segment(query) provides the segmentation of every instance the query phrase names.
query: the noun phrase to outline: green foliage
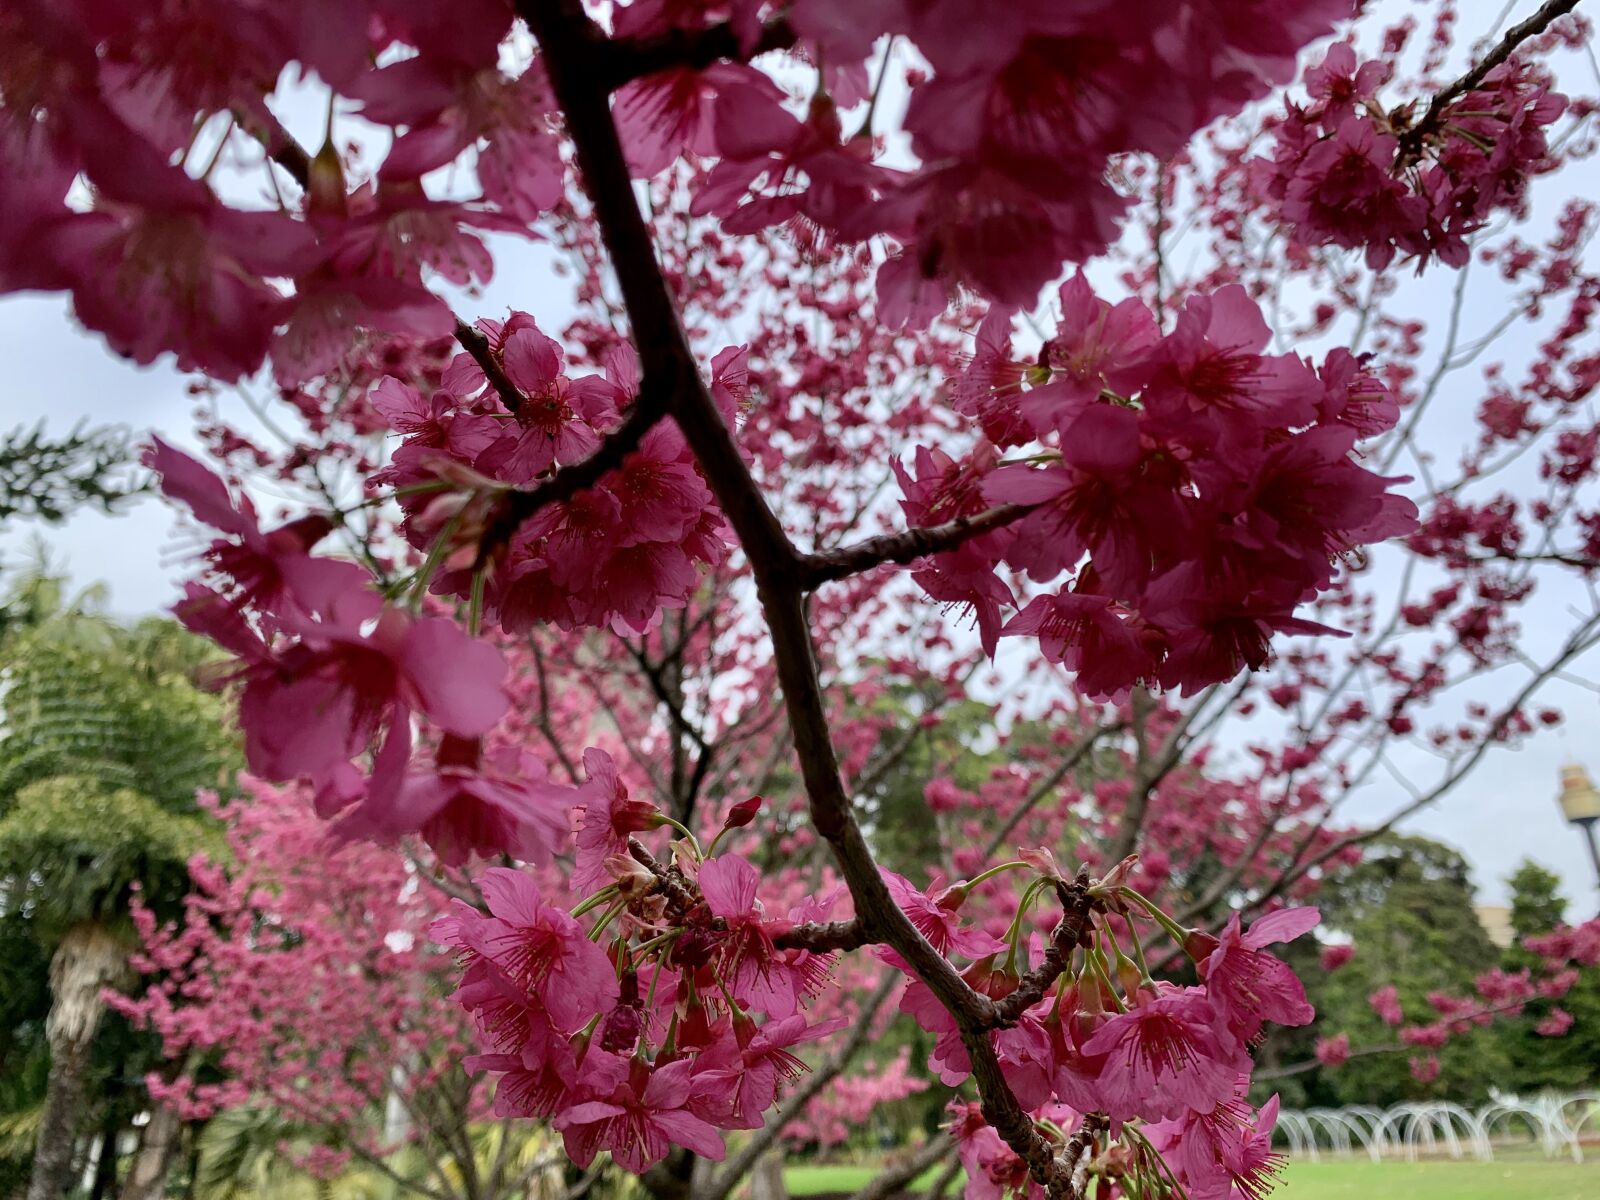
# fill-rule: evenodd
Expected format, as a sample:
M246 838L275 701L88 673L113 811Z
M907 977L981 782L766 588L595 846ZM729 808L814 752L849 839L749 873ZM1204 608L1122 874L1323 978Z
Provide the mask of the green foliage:
M197 789L221 785L235 756L217 697L200 692L190 680L200 654L174 626L143 625L128 631L95 616L76 615L13 632L0 650L4 689L0 696L0 812L4 812L28 784L62 775L91 778L104 790L134 789L166 808L192 811Z
M1600 968L1585 968L1570 991L1557 1000L1536 999L1522 1016L1503 1023L1498 1038L1513 1067L1506 1088L1525 1093L1546 1089L1577 1091L1600 1081ZM1565 903L1558 893L1560 877L1528 859L1507 879L1512 892L1511 921L1518 938L1547 933L1565 921ZM1561 1037L1546 1037L1535 1032L1535 1026L1555 1008L1562 1008L1573 1016L1573 1026ZM1516 944L1505 953L1503 965L1509 971L1528 969L1540 974L1540 959Z
M11 903L37 920L36 933L48 937L86 919L112 924L126 909L132 885L138 882L154 901L181 895L187 885L186 861L202 849L215 856L222 848L219 837L203 818L169 811L132 789L107 790L89 776L56 776L31 784L18 793L0 823L0 875L11 878Z
M43 1066L39 1053L43 1046L43 1023L49 1007L48 952L36 937L30 924L19 911L0 916L0 1114L13 1110L43 1084Z
M1319 1018L1310 1029L1273 1031L1258 1058L1267 1067L1310 1060L1316 1035L1348 1033L1353 1050L1397 1045L1396 1033L1374 1015L1366 997L1387 984L1396 985L1408 1024L1429 1024L1438 1017L1426 996L1435 989L1455 996L1471 996L1477 976L1494 967L1543 975L1541 960L1516 946L1502 954L1489 941L1473 909L1473 889L1466 863L1454 850L1423 838L1394 835L1375 842L1366 861L1330 880L1318 898L1327 926L1354 938L1356 957L1338 972L1320 971L1314 944L1298 942L1280 950L1306 983ZM1545 1089L1576 1091L1600 1083L1600 969L1584 969L1574 987L1560 1000L1534 999L1521 1015L1502 1015L1492 1025L1452 1039L1440 1053L1441 1074L1433 1084L1420 1085L1409 1075L1409 1058L1430 1051L1406 1048L1354 1059L1339 1068L1298 1073L1263 1084L1257 1099L1279 1090L1288 1108L1364 1103L1382 1106L1404 1099L1447 1098L1475 1104L1491 1090L1527 1095ZM1510 878L1513 927L1519 938L1548 931L1564 920L1557 875L1527 861ZM1573 1014L1574 1024L1566 1036L1551 1038L1535 1034L1534 1026L1558 1006Z
M219 828L194 803L197 789L225 784L238 758L217 697L203 693L192 682L209 662L210 652L170 621L150 620L125 628L101 614L96 592L69 599L60 578L40 570L12 586L0 625L0 1124L15 1136L0 1139L0 1195L12 1195L26 1178L33 1144L22 1128L41 1105L51 1064L44 1023L50 1008L49 965L61 933L82 921L123 925L134 884L159 917L174 909L188 888L187 860L199 850L216 859L225 853ZM159 1040L114 1016L102 1023L89 1053L87 1110L78 1128L124 1128L146 1103L141 1076L159 1065Z
M1560 877L1530 859L1525 859L1507 880L1512 896L1510 922L1517 940L1551 931L1564 920L1565 902L1559 895Z
M1470 996L1476 976L1498 964L1499 955L1474 913L1474 891L1467 862L1454 849L1422 837L1393 834L1372 841L1363 862L1330 878L1317 898L1326 928L1350 935L1356 947L1355 959L1335 973L1322 972L1315 962L1315 945L1294 944L1285 957L1304 979L1319 1020L1310 1030L1276 1033L1268 1049L1273 1062L1309 1060L1316 1034L1348 1033L1353 1049L1397 1044L1396 1033L1374 1014L1367 997L1388 984L1396 985L1408 1024L1429 1024L1439 1016L1426 999L1431 991ZM1384 1106L1401 1100L1440 1097L1471 1103L1486 1099L1491 1088L1503 1087L1509 1064L1495 1029L1480 1029L1451 1040L1439 1054L1442 1072L1434 1083L1420 1085L1409 1073L1409 1058L1430 1052L1410 1049L1358 1058L1334 1070L1320 1070L1272 1084L1289 1106L1364 1104Z
M0 523L15 517L56 522L85 505L110 511L118 501L138 491L125 472L134 454L128 430L112 427L88 428L80 424L62 438L47 437L42 423L30 429L20 426L0 436Z
M19 914L0 916L0 1196L14 1195L27 1180L49 1064L43 1025L49 1008L48 951L34 936L29 923Z

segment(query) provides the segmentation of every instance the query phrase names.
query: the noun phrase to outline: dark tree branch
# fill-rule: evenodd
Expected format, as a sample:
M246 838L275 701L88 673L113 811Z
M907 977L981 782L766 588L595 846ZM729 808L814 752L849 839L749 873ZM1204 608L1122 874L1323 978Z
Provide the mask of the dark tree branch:
M1134 783L1126 802L1122 820L1116 836L1106 849L1106 867L1110 867L1136 851L1154 791L1179 763L1185 751L1194 739L1190 734L1199 716L1221 692L1221 685L1213 685L1172 726L1158 751L1151 753L1141 733L1138 739ZM1132 702L1135 707L1135 728L1143 727L1137 706L1154 703L1147 690L1140 688L1133 693ZM1249 678L1247 674L1215 714L1219 716L1227 712L1242 693Z
M933 949L891 897L852 810L832 743L803 596L805 587L800 558L750 474L728 427L700 378L638 204L611 114L603 64L608 42L577 0L521 0L518 7L539 42L550 81L575 148L579 169L628 312L647 387L659 387L738 538L756 581L814 826L832 850L850 890L862 930L873 940L889 943L954 1016L970 1056L985 1115L1053 1198L1082 1195L1006 1082L990 1039L994 1003L968 986L949 961Z
M849 1200L887 1200L903 1190L925 1171L953 1155L957 1148L956 1143L946 1134L942 1132L930 1138L926 1144L903 1162L883 1172L855 1193Z
M1452 102L1476 88L1490 72L1507 60L1521 44L1544 32L1556 19L1573 11L1580 0L1548 0L1538 10L1525 20L1510 28L1498 43L1466 73L1435 95L1419 120L1401 134L1400 140L1404 153L1414 156L1418 153L1424 140L1436 131L1442 120L1444 111Z
M1281 1079L1308 1072L1324 1065L1319 1059L1313 1058L1294 1063L1275 1067L1258 1068L1252 1072L1252 1082ZM1349 1051L1346 1058L1351 1059L1394 1053L1408 1048L1397 1042L1372 1046Z
M868 937L859 922L854 919L836 921L797 924L786 933L777 934L773 939L779 949L801 949L819 953L854 950L868 943Z
M811 590L827 582L855 575L887 563L906 564L932 553L956 548L972 538L1002 527L1026 515L1036 506L1008 504L995 507L977 515L959 517L941 525L910 529L901 533L874 537L839 549L803 555L800 560L800 570L804 588Z
M668 867L659 862L638 839L630 836L627 843L630 855L656 878L657 885L670 903L678 909L680 915L695 907L701 901L675 866Z
M1088 945L1094 902L1089 893L1089 878L1087 868L1082 868L1071 883L1057 883L1057 893L1063 908L1063 914L1038 965L1023 976L1015 990L994 1004L994 1020L998 1026L1015 1022L1028 1009L1037 1004L1070 964L1073 952L1079 945Z
M741 45L731 25L723 22L698 30L674 29L646 38L611 40L608 46L603 73L603 81L608 90L614 90L631 81L664 70L679 68L702 69L719 60L747 61L767 52L791 48L797 40L796 32L785 18L779 17L763 27L754 45L747 51Z
M646 386L622 424L608 434L597 450L587 459L560 468L548 479L531 489L506 493L489 522L479 543L478 562L479 567L512 539L520 525L549 505L564 502L583 490L596 484L603 476L620 466L627 455L635 450L644 436L664 415L656 396Z
M508 411L513 414L518 413L524 400L523 394L505 373L503 367L495 358L488 340L478 330L457 319L454 332L456 340L476 362Z
M285 170L302 189L308 189L311 175L311 157L306 151L281 124L274 123L269 129L256 133L267 153L269 159ZM250 127L252 123L246 122L246 128Z

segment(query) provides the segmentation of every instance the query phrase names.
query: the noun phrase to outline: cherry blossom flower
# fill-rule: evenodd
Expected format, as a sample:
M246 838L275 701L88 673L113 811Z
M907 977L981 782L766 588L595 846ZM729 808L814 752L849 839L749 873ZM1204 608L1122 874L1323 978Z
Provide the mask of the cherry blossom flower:
M1368 997L1369 1004L1381 1019L1390 1026L1400 1026L1404 1019L1398 996L1398 989L1392 984L1379 989Z
M466 948L476 952L528 993L549 1015L557 1030L574 1030L615 1004L620 992L615 969L603 950L588 939L580 925L564 911L546 904L533 880L521 871L491 867L480 880L492 917L469 922L464 914L458 918L459 938Z
M608 878L603 862L609 855L628 855L628 838L632 834L656 827L659 823L659 813L650 801L631 799L611 757L602 750L592 748L585 751L583 758L587 778L578 793L580 815L576 834L577 860L571 879L571 887L581 894L601 885Z
M1139 1115L1147 1119L1177 1118L1188 1112L1204 1113L1232 1096L1239 1075L1248 1071L1248 1061L1233 1034L1216 1024L1210 999L1203 990L1170 991L1153 998L1142 992L1134 1008L1113 1016L1083 1044L1085 1054L1107 1056L1096 1083L1104 1109L1117 1121Z
M1317 1059L1322 1065L1329 1067L1337 1067L1348 1061L1350 1054L1350 1039L1348 1034L1342 1033L1329 1037L1319 1037L1316 1042L1314 1052Z
M1266 1021L1289 1027L1307 1024L1314 1018L1314 1010L1306 1000L1304 986L1289 966L1263 949L1270 944L1292 940L1311 930L1321 918L1315 907L1286 908L1259 918L1244 932L1237 912L1231 915L1219 939L1218 947L1197 967L1207 995L1218 1012L1241 1041L1250 1041Z
M1173 1122L1159 1123L1148 1128L1151 1141L1169 1155L1180 1172L1188 1194L1198 1200L1227 1200L1238 1195L1248 1200L1261 1200L1271 1191L1287 1158L1270 1148L1279 1105L1278 1096L1271 1097L1256 1114L1242 1099L1228 1099L1205 1113L1190 1112Z
M714 1123L723 1128L760 1129L765 1112L773 1105L783 1084L798 1079L807 1067L793 1052L793 1048L826 1037L847 1024L843 1017L811 1025L801 1013L757 1025L735 1016L727 1039L700 1057L710 1108L715 1110Z
M548 863L557 849L563 848L570 834L570 812L577 790L552 784L543 765L529 753L508 750L484 756L480 742L446 736L441 741L434 768L409 771L391 793L377 791L341 821L334 831L343 837L390 841L403 834L418 833L445 865L460 866L474 853L484 857L508 852L527 862Z
M725 1148L715 1128L690 1110L696 1098L716 1082L696 1073L692 1062L683 1060L652 1068L636 1058L629 1064L627 1075L602 1099L591 1100L568 1107L553 1122L561 1132L568 1155L579 1167L588 1167L599 1150L608 1150L621 1168L639 1175L664 1157L671 1146L679 1144L714 1162L724 1158Z
M779 955L766 924L757 895L759 873L749 861L735 854L723 854L700 865L698 882L708 908L722 923L725 929L716 939L718 951L713 967L739 1004L778 1020L794 1015L797 1003L795 983L786 961Z

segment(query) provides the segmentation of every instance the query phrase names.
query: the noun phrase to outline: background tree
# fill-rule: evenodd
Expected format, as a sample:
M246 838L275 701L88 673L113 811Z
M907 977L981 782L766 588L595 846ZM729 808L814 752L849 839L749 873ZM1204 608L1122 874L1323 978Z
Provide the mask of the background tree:
M153 620L124 628L95 611L87 598L62 604L59 580L35 579L20 583L28 625L13 625L0 643L0 669L6 686L0 706L0 920L13 940L37 947L7 965L25 970L48 961L48 1010L39 1012L39 979L8 993L8 1080L43 1082L42 1095L24 1085L6 1099L13 1112L41 1104L27 1190L29 1200L50 1200L68 1188L84 1147L96 1135L105 1172L114 1169L117 1140L143 1102L137 1095L138 1054L131 1054L125 1034L114 1034L104 1073L96 1074L94 1053L104 1014L103 989L132 981L126 963L135 938L127 913L136 890L153 906L174 907L188 888L187 859L217 842L215 830L195 805L195 789L224 779L235 754L216 699L198 692L190 677L208 656L196 642L168 622ZM115 1185L115 1177L101 1177L99 1191Z
M1307 963L1308 992L1318 1010L1317 1033L1345 1033L1355 1048L1389 1047L1393 1052L1360 1056L1301 1085L1308 1089L1295 1103L1365 1103L1381 1106L1407 1099L1440 1096L1467 1103L1485 1100L1491 1088L1505 1089L1512 1065L1493 1028L1480 1030L1452 1040L1440 1055L1439 1078L1425 1084L1413 1078L1398 1033L1375 1012L1368 997L1393 985L1409 1025L1424 1025L1437 1016L1428 996L1471 994L1476 977L1499 964L1500 952L1490 941L1474 910L1475 892L1468 865L1457 851L1419 835L1387 835L1369 842L1362 863L1331 875L1318 895L1328 928L1349 938L1356 948L1351 962L1330 973L1316 968L1314 951ZM1283 1048L1281 1062L1310 1058L1310 1039L1300 1036L1297 1048Z
M131 431L122 427L89 428L81 424L59 438L48 435L43 424L29 428L20 426L0 436L0 531L18 521L56 524L86 507L112 513L120 502L140 491L133 468L134 440ZM10 622L29 623L28 612L12 613L12 605L25 600L30 585L13 580L7 585L7 601L0 609L0 637ZM24 572L24 577L32 573L36 584L39 572Z
M1511 1067L1509 1089L1524 1093L1546 1089L1569 1092L1592 1086L1600 1076L1600 969L1592 966L1574 970L1564 989L1536 997L1518 1019L1506 1022L1500 1031ZM1560 877L1531 860L1525 860L1507 880L1511 893L1511 925L1519 940L1503 954L1503 967L1509 971L1538 971L1542 957L1520 944L1525 939L1547 935L1565 923L1566 903L1559 893ZM1570 1016L1570 1027L1559 1014L1551 1024L1552 1012Z

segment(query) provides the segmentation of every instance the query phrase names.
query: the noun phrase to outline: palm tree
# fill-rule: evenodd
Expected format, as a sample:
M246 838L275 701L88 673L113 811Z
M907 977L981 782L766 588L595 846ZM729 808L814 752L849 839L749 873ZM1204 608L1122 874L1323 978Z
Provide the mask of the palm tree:
M89 1055L104 1014L103 989L122 982L133 935L127 912L135 887L157 911L177 902L187 887L186 861L198 850L221 851L213 824L195 804L196 790L224 782L235 756L218 703L190 682L204 656L179 628L161 620L124 628L103 614L93 593L69 602L58 578L24 578L5 607L11 620L0 643L0 922L20 922L49 954L49 1007L43 1031L49 1062L26 1200L57 1200L68 1188L86 1111Z

